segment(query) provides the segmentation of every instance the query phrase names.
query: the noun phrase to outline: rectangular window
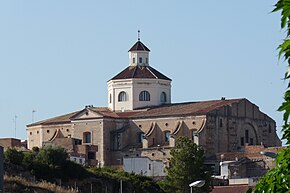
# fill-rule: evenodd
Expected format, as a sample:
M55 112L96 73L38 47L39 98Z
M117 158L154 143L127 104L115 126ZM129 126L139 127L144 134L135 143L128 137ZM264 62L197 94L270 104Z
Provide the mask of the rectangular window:
M119 133L115 133L113 136L113 150L120 150L121 148L121 134Z
M223 127L223 123L221 118L220 120L219 125L221 127Z
M142 57L139 57L139 63L142 63Z
M145 133L141 132L139 133L138 134L138 141L136 142L141 143L142 143L144 139L144 134Z
M170 138L170 132L166 131L168 132L165 132L165 142L169 142Z
M88 158L89 160L93 160L96 159L96 153L94 152L88 152Z
M250 138L250 145L254 145L254 143L253 138Z
M133 63L135 63L135 58L133 58Z
M240 142L241 146L244 146L244 137L241 137L240 140L241 144Z
M249 143L249 131L247 130L245 130L245 142L248 143Z
M146 64L148 64L148 58L146 58Z

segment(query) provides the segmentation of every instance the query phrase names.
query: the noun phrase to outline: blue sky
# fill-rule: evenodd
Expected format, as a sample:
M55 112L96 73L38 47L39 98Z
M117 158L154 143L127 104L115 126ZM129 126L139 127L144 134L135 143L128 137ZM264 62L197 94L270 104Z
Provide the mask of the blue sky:
M16 125L18 138L26 139L26 125L32 122L32 111L35 110L34 121L38 121L81 109L86 105L107 106L107 81L128 65L128 49L137 41L137 30L141 29L141 40L151 51L149 64L172 79L172 102L179 102L218 99L222 97L231 98L246 98L260 107L261 110L276 120L279 136L282 123L282 114L276 111L282 100L282 96L287 84L282 79L286 68L284 63L278 61L276 47L281 43L284 36L284 31L280 29L280 13L270 13L276 1L272 0L251 0L235 1L231 0L213 1L194 1L190 0L180 1L161 0L155 1L124 0L120 1L72 0L45 0L41 1L31 0L2 0L0 4L0 114L1 118L0 137L15 137L13 117L17 114Z

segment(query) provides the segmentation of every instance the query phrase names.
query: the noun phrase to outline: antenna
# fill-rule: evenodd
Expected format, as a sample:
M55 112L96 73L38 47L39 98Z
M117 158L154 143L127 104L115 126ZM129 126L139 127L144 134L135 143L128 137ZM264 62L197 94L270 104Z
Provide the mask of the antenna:
M37 110L32 110L32 124L34 121L34 114L36 111Z
M17 117L18 118L16 114L13 119L14 123L15 135L15 139L16 137L16 133L17 123L16 125L17 121Z
M140 30L138 30L138 41L140 41Z

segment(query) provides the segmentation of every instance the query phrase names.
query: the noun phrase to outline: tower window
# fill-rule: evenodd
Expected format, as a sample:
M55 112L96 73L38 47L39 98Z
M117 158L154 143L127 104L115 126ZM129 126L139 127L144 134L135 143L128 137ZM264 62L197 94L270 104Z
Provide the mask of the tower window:
M112 95L110 93L109 98L109 103L112 103Z
M147 91L142 91L139 95L139 101L150 101L150 93Z
M139 57L139 63L142 63L142 57Z
M148 58L146 58L146 64L148 64Z
M136 62L134 57L133 59L133 63L135 63Z
M127 101L127 96L126 92L122 91L123 92L120 92L118 96L118 100L119 102L123 101Z
M166 93L164 92L162 92L160 96L160 100L162 104L163 103L167 102Z

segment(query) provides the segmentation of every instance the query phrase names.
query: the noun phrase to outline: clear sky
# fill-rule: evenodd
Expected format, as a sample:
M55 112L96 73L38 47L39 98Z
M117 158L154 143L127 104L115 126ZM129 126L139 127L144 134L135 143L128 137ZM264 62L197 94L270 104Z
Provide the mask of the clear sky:
M164 0L153 1L143 0L102 1L92 0L1 0L0 5L0 113L1 120L0 129L0 137L15 137L15 115L17 115L16 124L16 138L26 139L26 125L31 123L34 115L34 122L74 111L81 110L86 105L107 106L107 81L123 69L128 66L128 50L137 40L137 30L141 29L141 41L151 50L149 64L172 79L172 102L198 101L225 98L247 98L276 121L278 133L281 137L282 114L275 111L281 103L286 84L282 79L286 68L284 62L278 62L276 48L281 43L284 36L284 31L280 30L280 13L270 13L276 1L272 0L241 0L202 1L186 0L182 1Z

